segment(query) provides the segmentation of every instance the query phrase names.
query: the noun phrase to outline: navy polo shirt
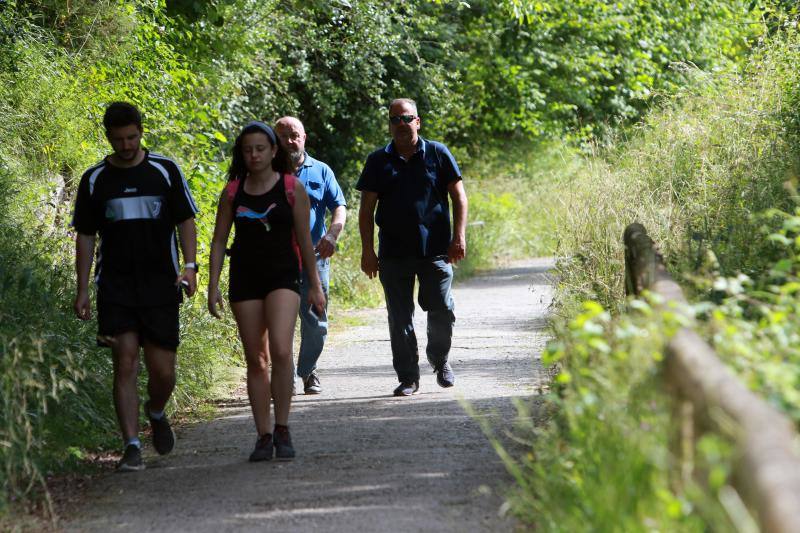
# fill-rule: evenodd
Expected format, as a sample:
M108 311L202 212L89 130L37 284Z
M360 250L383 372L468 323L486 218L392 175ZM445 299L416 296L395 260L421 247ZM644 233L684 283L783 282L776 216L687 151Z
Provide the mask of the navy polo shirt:
M379 228L379 258L428 257L446 255L451 238L448 185L461 179L461 174L455 159L444 144L419 137L417 151L406 161L398 155L393 142L369 155L356 187L360 191L367 191L377 193L376 223Z

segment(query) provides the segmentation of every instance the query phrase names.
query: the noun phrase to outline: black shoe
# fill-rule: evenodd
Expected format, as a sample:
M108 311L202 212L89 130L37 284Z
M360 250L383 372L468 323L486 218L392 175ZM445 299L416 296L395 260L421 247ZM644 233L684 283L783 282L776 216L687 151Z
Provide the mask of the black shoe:
M253 451L249 457L249 462L267 461L273 459L273 441L272 434L266 433L258 438Z
M395 388L393 392L394 396L410 396L418 391L419 387L418 380L413 382L401 382L399 386Z
M278 426L276 425L274 429L274 438L275 456L277 460L287 461L292 460L295 456L295 451L292 444L288 427L284 426Z
M303 378L304 392L306 394L318 394L322 392L322 390L319 379L316 373L316 371L312 371L308 376Z
M445 362L444 364L433 370L437 375L437 382L439 386L444 388L453 387L455 378L451 367L449 363Z
M142 460L141 452L140 448L132 444L130 444L125 448L123 456L117 465L116 470L119 472L127 472L140 471L145 469L145 466Z
M175 443L175 435L165 415L158 419L152 418L150 414L149 402L146 402L144 408L150 423L152 434L152 441L154 449L162 456L171 452Z

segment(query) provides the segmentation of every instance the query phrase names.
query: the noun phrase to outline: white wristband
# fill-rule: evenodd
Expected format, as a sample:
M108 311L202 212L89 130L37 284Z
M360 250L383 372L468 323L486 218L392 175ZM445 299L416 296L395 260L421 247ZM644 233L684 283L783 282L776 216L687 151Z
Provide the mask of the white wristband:
M198 266L196 262L189 262L184 265L184 270L187 269L192 269L196 271L198 271Z

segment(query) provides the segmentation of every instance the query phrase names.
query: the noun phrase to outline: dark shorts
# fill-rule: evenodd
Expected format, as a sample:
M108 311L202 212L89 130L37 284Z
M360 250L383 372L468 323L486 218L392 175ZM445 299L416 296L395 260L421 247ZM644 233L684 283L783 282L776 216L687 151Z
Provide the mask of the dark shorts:
M271 292L278 289L288 289L300 294L299 273L299 268L290 268L275 272L266 270L257 271L240 271L232 265L230 274L229 297L230 302L237 302L249 300L263 300Z
M148 342L169 350L175 351L179 344L179 303L160 306L142 307L130 307L98 299L97 305L98 323L98 346L111 346L101 338L111 337L128 332L138 332L140 345Z

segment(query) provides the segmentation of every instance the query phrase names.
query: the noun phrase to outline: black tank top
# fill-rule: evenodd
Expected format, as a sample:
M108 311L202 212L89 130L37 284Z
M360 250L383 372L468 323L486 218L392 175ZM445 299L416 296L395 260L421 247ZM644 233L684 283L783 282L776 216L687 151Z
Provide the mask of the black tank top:
M244 189L244 183L240 184L233 202L235 235L231 251L231 268L240 266L249 270L253 268L267 272L281 271L292 268L298 270L298 259L293 247L293 211L286 197L285 180L281 177L268 192L258 195L248 194Z

